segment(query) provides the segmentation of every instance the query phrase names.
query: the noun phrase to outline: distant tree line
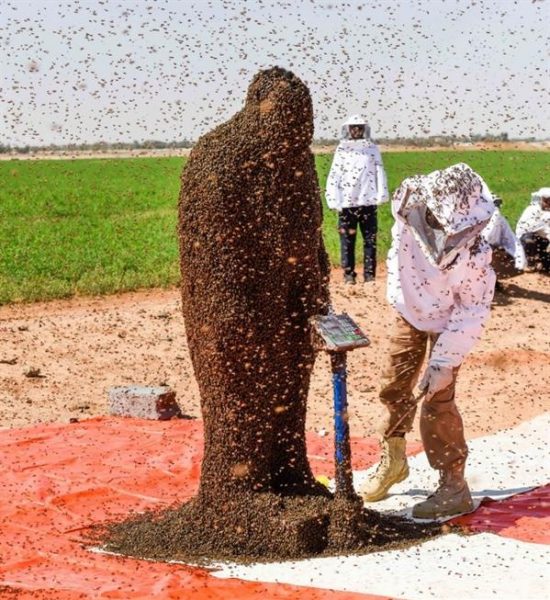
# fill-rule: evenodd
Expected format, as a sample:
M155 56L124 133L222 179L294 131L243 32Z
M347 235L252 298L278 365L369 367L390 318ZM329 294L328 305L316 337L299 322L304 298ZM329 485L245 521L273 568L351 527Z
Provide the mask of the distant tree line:
M509 142L513 141L532 142L537 141L535 137L525 138L510 138L506 132L498 134L474 134L459 136L450 136L438 135L426 137L397 137L393 138L381 137L376 138L376 143L386 145L427 147L440 146L452 146L458 144L464 144L484 142ZM334 138L321 138L314 141L314 145L329 146L338 144L339 140Z
M179 141L168 142L157 140L134 141L130 143L122 142L109 143L102 141L85 144L78 144L34 146L29 145L15 146L0 144L0 154L11 153L21 154L41 152L72 152L77 151L106 153L113 150L187 149L193 147L195 141L184 139ZM474 134L459 136L448 136L440 135L425 137L399 137L391 138L381 137L376 139L377 143L385 145L426 147L441 146L452 146L458 144L465 144L483 142L506 142L511 141L534 142L537 138L509 138L508 134L504 132L499 134ZM336 145L339 140L334 138L319 138L314 140L314 146L329 146Z
M174 141L168 142L157 140L134 141L130 143L124 142L119 142L111 143L100 141L92 143L59 145L55 144L36 146L27 145L21 146L15 146L0 144L0 154L5 153L18 153L22 154L38 152L72 152L76 151L99 152L108 152L113 150L168 149L191 148L195 142L187 139L179 141Z
M482 142L506 142L513 141L534 142L535 138L510 139L506 131L499 134L474 134L458 136L454 136L438 135L421 138L416 137L406 138L378 138L376 142L386 145L402 145L422 147L439 146L452 146L458 144L472 144Z

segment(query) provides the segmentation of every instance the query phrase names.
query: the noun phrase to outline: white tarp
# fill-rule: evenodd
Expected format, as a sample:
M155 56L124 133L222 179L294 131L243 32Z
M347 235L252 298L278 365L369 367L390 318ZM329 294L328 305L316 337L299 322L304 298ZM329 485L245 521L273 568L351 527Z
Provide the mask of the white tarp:
M469 452L466 469L466 478L469 484L476 508L484 497L499 500L550 482L550 462L548 458L548 431L550 431L550 412L511 429L503 430L491 436L474 439L468 442ZM408 479L392 487L390 494L387 498L379 502L366 505L381 512L400 514L410 517L412 506L426 498L438 486L438 473L429 466L425 453L409 458L410 474ZM376 465L365 471L354 472L354 482L356 489L360 489L366 480L376 469Z
M550 597L550 549L544 545L521 542L491 534L484 533L470 536L450 534L407 549L382 552L361 556L333 557L292 562L245 565L226 565L211 574L221 578L231 577L252 581L283 583L310 587L377 595L408 600L487 600L491 598L502 600L544 600Z
M542 600L550 597L550 550L546 545L523 542L488 533L467 536L448 534L407 549L380 552L359 556L321 558L289 562L245 565L226 563L211 574L221 578L233 577L246 580L284 583L412 600L438 599L445 600L484 600L491 598L518 600ZM499 500L549 482L547 433L550 425L550 415L542 415L515 428L502 431L494 435L469 441L470 455L468 459L467 476L477 506L484 496ZM437 484L437 474L428 465L425 455L421 454L409 459L411 470L410 479L394 487L388 499L369 506L384 512L408 514L411 506L432 491ZM374 468L355 473L355 483L360 485Z

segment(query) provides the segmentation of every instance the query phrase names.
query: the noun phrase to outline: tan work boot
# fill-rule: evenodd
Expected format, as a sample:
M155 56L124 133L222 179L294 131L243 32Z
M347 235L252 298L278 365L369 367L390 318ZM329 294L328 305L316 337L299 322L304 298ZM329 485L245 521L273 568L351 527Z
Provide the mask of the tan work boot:
M381 439L381 446L382 450L380 463L375 473L361 491L361 496L365 502L375 502L380 500L385 497L391 486L406 479L409 474L409 469L405 453L406 441L404 437L392 437Z
M469 488L464 476L464 466L444 471L440 471L440 483L438 489L424 501L414 506L412 513L413 518L424 519L435 519L441 517L456 515L464 513L471 512L474 508Z

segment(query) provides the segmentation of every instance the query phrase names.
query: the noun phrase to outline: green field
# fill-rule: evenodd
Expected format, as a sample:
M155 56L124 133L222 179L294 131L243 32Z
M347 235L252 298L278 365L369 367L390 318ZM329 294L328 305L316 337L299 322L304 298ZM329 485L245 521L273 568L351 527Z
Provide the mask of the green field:
M176 208L183 158L139 158L135 159L113 159L18 161L0 161L0 304L18 301L32 301L71 296L75 294L102 294L147 287L175 285L179 278L176 233ZM504 199L503 211L514 227L532 192L550 181L550 152L431 152L385 153L383 157L392 192L403 178L418 173L423 173L461 161L467 162L484 177L492 190ZM325 209L324 233L331 260L338 264L338 239L335 214ZM387 203L379 210L379 258L384 257L389 245L392 217ZM321 187L324 187L332 156L317 156L317 166Z

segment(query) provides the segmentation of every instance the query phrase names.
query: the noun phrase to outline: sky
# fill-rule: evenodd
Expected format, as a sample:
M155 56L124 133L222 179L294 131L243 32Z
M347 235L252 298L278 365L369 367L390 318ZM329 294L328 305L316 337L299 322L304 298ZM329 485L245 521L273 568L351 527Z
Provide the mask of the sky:
M550 20L550 0L351 0L347 2L316 0L271 1L249 0L92 0L86 1L0 0L0 39L3 57L0 74L0 144L15 146L104 142L195 140L242 108L247 88L255 72L276 65L292 70L309 86L315 107L315 138L337 138L342 121L351 114L361 114L370 122L373 138L508 133L509 137L550 139L548 27Z

